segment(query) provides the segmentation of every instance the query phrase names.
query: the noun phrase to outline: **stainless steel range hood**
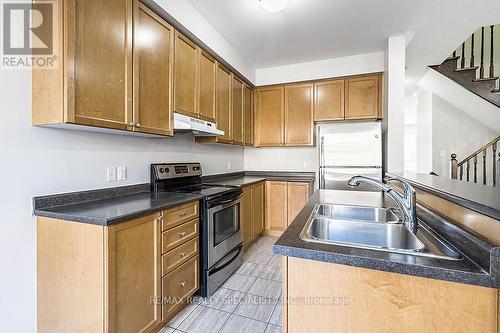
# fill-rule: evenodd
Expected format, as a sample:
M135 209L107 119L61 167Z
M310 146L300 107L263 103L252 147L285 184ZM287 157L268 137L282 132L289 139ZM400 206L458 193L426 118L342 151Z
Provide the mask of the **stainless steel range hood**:
M174 132L192 132L194 136L219 136L224 135L224 131L218 130L215 123L213 123L199 119L180 114L174 112Z

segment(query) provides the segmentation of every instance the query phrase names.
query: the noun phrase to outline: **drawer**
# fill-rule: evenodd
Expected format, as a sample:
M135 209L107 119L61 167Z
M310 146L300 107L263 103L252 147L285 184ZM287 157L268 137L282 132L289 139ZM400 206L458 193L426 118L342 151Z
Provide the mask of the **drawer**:
M181 224L185 222L199 217L199 206L198 202L194 202L186 204L163 211L162 226L162 231L165 231L176 226Z
M190 259L193 255L198 254L199 250L199 241L198 237L197 237L171 250L162 256L162 277Z
M197 219L185 223L178 226L170 229L162 233L162 254L163 254L169 251L191 239L199 234L199 220Z
M188 297L192 296L199 289L199 256L196 256L190 260L162 278L162 321L164 321L171 318L178 308L184 306L183 302Z

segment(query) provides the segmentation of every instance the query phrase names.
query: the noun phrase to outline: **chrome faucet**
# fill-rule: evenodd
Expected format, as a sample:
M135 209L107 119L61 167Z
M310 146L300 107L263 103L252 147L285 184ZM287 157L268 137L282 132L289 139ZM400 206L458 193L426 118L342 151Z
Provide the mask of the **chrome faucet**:
M412 186L407 182L398 178L390 178L386 181L397 181L401 183L404 191L404 195L402 195L387 184L372 178L364 176L353 176L348 182L348 186L355 187L363 183L367 183L379 188L387 194L396 204L400 210L403 216L403 225L409 230L414 233L416 233L418 226L416 211L416 192Z

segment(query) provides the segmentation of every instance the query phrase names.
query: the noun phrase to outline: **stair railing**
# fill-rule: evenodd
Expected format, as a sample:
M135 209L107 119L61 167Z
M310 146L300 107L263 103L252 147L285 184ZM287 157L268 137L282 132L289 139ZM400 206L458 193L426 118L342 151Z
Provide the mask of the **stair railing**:
M455 153L451 154L451 178L463 180L465 175L465 181L470 182L472 177L473 183L478 183L478 158L483 161L479 166L482 170L482 181L483 185L487 185L487 164L488 152L492 151L491 162L491 171L492 180L491 184L496 187L497 183L497 180L500 176L500 151L497 155L497 148L499 147L500 135L474 152L461 161L459 162Z

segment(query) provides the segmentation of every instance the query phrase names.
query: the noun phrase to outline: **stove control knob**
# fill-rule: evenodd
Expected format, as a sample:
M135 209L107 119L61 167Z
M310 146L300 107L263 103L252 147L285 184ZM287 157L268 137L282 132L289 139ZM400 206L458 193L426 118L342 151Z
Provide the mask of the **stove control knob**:
M165 168L165 173L169 173L169 168Z

